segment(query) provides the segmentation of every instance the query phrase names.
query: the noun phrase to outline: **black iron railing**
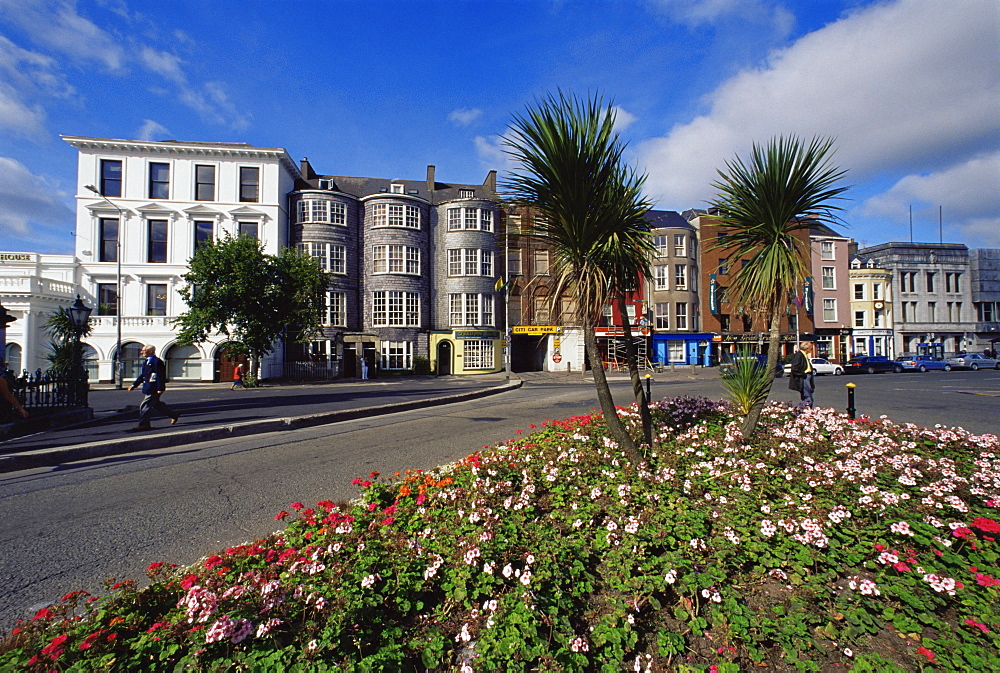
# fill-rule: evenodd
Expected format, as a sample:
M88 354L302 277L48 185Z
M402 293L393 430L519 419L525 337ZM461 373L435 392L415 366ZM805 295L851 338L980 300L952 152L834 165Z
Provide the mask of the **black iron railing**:
M63 409L88 407L89 384L85 375L73 377L37 372L35 374L16 379L12 387L14 394L29 413L49 413Z

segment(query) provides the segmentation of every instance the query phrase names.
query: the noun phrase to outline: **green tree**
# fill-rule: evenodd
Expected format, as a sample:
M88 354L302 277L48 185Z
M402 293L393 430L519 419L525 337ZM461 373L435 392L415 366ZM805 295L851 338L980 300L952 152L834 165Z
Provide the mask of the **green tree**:
M519 166L504 185L514 203L532 208L539 214L528 233L553 247L552 268L557 277L556 297L565 287L574 293L587 356L592 364L596 390L611 435L635 463L642 460L637 447L618 416L602 364L593 327L609 294L635 281L639 274L648 272L648 257L652 247L643 217L650 207L640 194L645 178L622 163L623 144L614 130L615 115L612 105L598 96L585 100L559 92L558 97L550 95L528 107L523 115L514 115L504 142L506 152ZM634 380L641 405L645 405L636 365Z
M259 376L259 358L273 350L275 343L282 335L294 330L303 341L316 334L320 326L328 280L316 260L287 247L277 256L265 254L262 246L256 239L245 236L228 236L200 247L189 263L189 271L182 276L186 284L179 292L189 308L174 323L180 328L178 344L189 345L206 340L210 334L217 333L229 337L231 350L251 356L254 377Z
M746 438L753 434L775 377L780 337L780 321L789 303L789 298L809 273L808 254L808 230L819 224L834 223L841 208L833 203L849 187L837 185L846 172L832 164L833 140L815 137L807 143L793 136L773 138L765 147L754 143L748 163L738 157L726 163L726 169L718 171L720 179L713 183L718 195L709 205L719 213L708 223L726 235L715 247L727 249L730 259L747 258L748 262L733 273L727 292L731 303L749 315L762 320L769 330L766 391L756 401L745 418L742 430Z
M82 362L82 348L79 353L79 339L83 339L90 335L93 328L89 321L82 328L74 325L69 312L66 308L59 308L56 312L48 316L43 327L50 340L45 358L50 362L50 372L60 376L65 376L72 373L75 362Z

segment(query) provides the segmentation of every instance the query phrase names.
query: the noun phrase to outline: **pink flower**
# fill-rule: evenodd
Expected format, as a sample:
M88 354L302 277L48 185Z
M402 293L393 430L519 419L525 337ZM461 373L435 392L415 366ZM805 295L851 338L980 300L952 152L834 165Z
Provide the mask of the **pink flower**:
M990 629L984 624L977 621L973 619L967 619L963 621L971 627L979 628L982 632L986 633L990 633Z
M230 639L233 644L237 644L247 637L252 629L252 625L250 621L246 619L240 619L236 624Z
M293 509L298 510L302 509L304 506L304 504L300 502L294 502L290 505Z
M928 658L929 662L936 664L935 658L935 654L930 650L922 646L917 649L918 653L923 655Z
M986 532L1000 533L1000 523L994 520L983 517L978 517L971 522L970 526L974 527Z

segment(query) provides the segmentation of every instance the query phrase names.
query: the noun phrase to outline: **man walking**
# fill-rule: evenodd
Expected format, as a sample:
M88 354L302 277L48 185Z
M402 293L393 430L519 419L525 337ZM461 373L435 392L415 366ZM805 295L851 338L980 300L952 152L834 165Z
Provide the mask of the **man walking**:
M132 391L141 384L142 392L145 396L139 408L140 413L138 422L136 426L127 430L129 432L151 430L150 418L154 409L171 418L171 424L176 424L181 414L175 411L159 399L165 388L165 367L163 361L155 356L155 346L145 344L140 353L146 357L141 373L127 390Z
M804 341L793 355L790 364L790 373L789 388L800 392L801 405L807 407L813 407L814 377L814 369L811 362L813 355L813 343Z

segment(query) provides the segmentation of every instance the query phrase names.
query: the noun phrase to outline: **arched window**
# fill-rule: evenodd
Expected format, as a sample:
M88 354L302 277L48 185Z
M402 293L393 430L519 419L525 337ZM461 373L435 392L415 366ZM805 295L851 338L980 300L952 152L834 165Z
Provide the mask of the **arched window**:
M9 369L16 376L20 376L22 371L22 350L20 345L15 343L7 343L6 350L5 359L9 364Z
M201 354L197 346L183 346L175 345L168 350L165 358L168 380L202 380L201 361Z

